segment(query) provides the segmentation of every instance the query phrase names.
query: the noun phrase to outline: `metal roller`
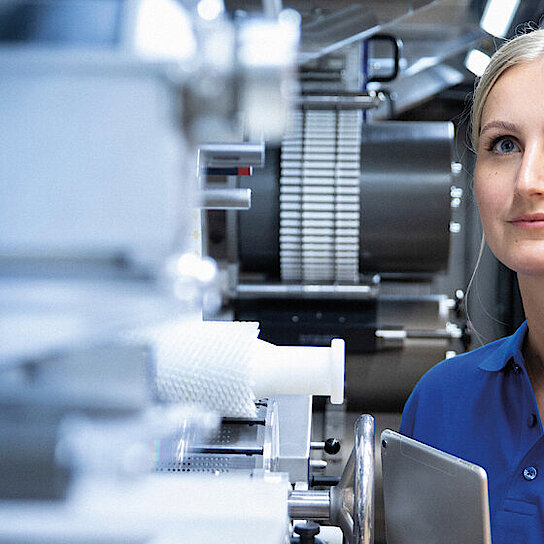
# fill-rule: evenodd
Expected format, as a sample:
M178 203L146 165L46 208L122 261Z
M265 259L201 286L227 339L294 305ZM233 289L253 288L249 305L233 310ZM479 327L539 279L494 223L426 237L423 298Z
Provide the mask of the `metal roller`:
M361 155L361 253L360 266L362 271L383 272L436 272L447 269L449 248L450 190L452 179L451 164L453 133L453 125L449 123L425 122L385 122L365 125L362 138Z
M243 184L254 190L253 209L239 216L239 252L242 272L263 274L266 279L286 282L321 283L333 282L346 284L358 282L361 274L399 274L420 276L446 270L448 262L452 172L451 168L453 124L440 122L386 122L363 124L358 111L300 111L291 130L284 139L280 157L274 151L267 158L271 166Z

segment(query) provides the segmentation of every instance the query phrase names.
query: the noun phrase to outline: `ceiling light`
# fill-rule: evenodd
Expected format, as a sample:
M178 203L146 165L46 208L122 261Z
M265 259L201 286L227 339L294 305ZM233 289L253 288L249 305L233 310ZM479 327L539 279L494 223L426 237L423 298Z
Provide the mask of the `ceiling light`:
M518 7L520 0L488 0L487 4L484 10L480 23L481 28L490 34L497 37L504 37L507 33L509 29L516 11Z
M465 65L468 69L478 77L482 76L486 68L490 61L490 57L482 51L476 49L472 49L467 55L465 59Z
M196 52L196 39L193 33L189 17L182 5L174 0L142 0L137 11L134 38L135 48L139 55L150 59L175 60L181 61L190 58Z

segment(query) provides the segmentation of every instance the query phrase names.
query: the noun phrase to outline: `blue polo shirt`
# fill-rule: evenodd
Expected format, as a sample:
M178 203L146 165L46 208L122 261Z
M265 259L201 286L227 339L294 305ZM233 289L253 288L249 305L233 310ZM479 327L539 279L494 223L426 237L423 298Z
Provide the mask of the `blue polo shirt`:
M544 540L544 435L535 397L526 371L521 349L528 326L525 322L512 336L501 339L478 349L441 362L425 374L416 386L405 406L400 432L415 439L479 465L487 471L490 501L490 513L493 544L542 544Z

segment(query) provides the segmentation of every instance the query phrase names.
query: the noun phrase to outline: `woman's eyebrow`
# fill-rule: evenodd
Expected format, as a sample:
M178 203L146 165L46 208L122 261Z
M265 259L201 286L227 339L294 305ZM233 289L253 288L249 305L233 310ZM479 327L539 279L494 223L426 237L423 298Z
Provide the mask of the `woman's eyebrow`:
M505 121L494 120L484 125L480 132L481 135L486 131L492 128L498 128L510 132L515 132L517 129L516 125Z

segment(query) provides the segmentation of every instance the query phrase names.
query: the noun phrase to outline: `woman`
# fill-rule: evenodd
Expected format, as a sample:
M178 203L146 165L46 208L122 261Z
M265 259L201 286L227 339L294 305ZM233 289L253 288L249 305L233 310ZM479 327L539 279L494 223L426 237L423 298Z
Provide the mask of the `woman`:
M472 114L474 147L477 152L475 175L475 192L487 243L498 259L517 273L527 321L513 335L436 365L420 381L406 404L400 429L402 433L484 467L488 474L493 544L544 543L544 437L542 423L544 419L544 30L537 30L514 39L501 47L494 56L476 88Z

